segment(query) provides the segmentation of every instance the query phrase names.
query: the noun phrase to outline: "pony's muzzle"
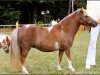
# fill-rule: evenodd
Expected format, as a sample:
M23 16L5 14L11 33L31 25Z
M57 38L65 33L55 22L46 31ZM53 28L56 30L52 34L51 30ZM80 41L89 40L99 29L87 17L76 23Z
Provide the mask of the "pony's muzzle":
M97 26L97 22L96 21L92 21L92 23L91 23L93 27L96 27Z
M9 49L7 49L6 48L5 53L9 53Z
M5 52L5 53L9 53L9 47L8 46L4 46L3 48Z

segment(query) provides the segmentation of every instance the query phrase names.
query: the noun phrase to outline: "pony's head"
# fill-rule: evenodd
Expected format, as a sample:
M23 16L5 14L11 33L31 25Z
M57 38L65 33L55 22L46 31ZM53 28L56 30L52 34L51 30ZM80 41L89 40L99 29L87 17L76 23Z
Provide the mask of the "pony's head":
M85 9L82 8L78 10L79 17L80 19L80 24L84 25L88 25L94 27L98 26L97 25L97 22L89 16L88 15Z
M7 35L6 38L1 41L3 42L0 42L1 48L4 48L2 49L6 52L4 53L9 53L9 50L10 40Z

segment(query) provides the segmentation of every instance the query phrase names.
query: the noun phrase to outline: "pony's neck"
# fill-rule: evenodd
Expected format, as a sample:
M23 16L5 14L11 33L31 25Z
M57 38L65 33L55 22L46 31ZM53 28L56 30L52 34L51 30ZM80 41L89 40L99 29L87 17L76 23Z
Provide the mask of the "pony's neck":
M80 22L80 19L76 12L73 13L63 19L60 23L63 27L64 25L64 29L67 33L69 30L69 34L70 33L72 37L74 37L79 28L80 24L79 20Z

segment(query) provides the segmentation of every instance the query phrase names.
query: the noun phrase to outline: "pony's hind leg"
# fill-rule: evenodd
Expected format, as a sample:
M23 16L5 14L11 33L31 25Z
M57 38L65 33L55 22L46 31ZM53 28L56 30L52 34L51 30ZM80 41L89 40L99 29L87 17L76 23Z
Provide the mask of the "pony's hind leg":
M29 51L27 50L22 50L21 55L22 68L23 75L24 74L29 74L29 73L26 68L24 64L25 62L25 60Z
M68 58L68 62L69 68L71 71L75 71L75 70L72 65L70 53L70 50L68 49L66 49L65 52Z
M58 61L57 70L62 70L62 68L60 66L62 59L62 58L64 51L60 51L59 49Z

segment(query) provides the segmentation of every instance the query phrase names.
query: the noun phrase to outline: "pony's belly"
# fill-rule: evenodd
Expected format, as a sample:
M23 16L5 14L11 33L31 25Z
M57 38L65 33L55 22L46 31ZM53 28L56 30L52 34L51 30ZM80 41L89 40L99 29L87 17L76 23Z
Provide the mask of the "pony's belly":
M41 51L46 52L50 52L57 51L57 49L38 49Z
M36 48L40 50L40 51L47 52L52 52L58 50L58 49L54 47L56 46L36 46L38 47L34 47Z
M60 42L56 42L55 40L55 42L51 40L44 40L46 41L41 40L37 40L34 44L35 48L36 48L42 51L46 52L50 52L58 50L60 48L59 43Z

